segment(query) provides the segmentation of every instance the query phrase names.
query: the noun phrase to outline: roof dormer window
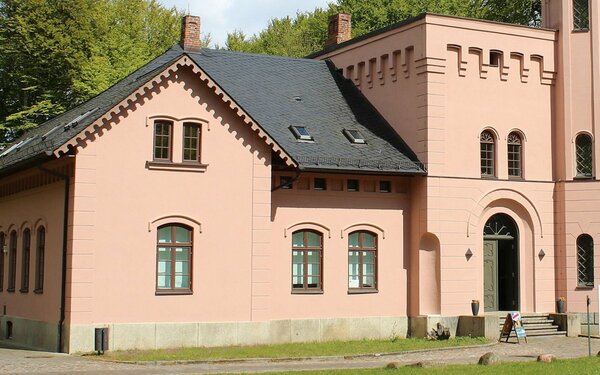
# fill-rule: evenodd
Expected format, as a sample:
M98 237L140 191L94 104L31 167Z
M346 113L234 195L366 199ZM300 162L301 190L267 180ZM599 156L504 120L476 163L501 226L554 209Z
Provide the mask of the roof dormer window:
M314 141L313 137L310 134L305 126L300 126L294 125L296 126L291 126L290 129L296 138L297 140L308 141Z
M363 135L357 130L345 129L343 131L344 134L348 139L351 143L360 144L365 144L366 142Z

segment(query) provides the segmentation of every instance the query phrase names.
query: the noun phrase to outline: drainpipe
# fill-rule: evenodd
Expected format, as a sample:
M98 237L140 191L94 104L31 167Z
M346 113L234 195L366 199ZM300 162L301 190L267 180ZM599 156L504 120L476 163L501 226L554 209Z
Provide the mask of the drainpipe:
M58 329L57 352L62 352L64 337L63 333L64 329L66 298L66 288L67 254L68 246L67 242L68 232L69 197L70 183L70 177L66 175L47 169L38 165L38 169L48 174L64 180L64 191L63 226L62 256L61 279L61 294L60 317Z

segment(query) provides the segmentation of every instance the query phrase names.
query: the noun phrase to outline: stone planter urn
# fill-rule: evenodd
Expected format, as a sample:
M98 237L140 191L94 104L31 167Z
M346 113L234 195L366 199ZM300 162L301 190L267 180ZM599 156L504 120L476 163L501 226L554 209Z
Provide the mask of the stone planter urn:
M471 305L472 312L473 316L477 316L478 314L480 305L479 300L472 300Z
M565 313L565 301L564 297L560 297L556 302L556 307L557 313Z

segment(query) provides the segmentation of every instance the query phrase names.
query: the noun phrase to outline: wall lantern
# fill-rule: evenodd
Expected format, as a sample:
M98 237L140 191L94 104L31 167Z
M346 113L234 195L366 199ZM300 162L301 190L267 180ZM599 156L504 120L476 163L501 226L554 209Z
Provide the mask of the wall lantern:
M540 249L539 253L538 254L539 260L541 261L545 256L546 255L543 249Z
M473 255L473 254L470 248L469 247L465 254L466 260L469 261Z
M3 253L6 254L8 253L8 245L6 244L4 244L2 250Z

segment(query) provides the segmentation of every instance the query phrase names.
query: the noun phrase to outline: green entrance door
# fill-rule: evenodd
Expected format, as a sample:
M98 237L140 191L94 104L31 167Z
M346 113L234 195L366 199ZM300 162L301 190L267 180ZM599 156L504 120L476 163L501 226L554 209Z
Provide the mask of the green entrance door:
M498 270L497 253L497 241L493 240L484 240L484 311L498 311L498 278L497 274Z
M483 250L484 258L484 311L510 311L519 309L519 268L518 235L516 223L506 214L497 214L489 219L484 229L484 246Z

